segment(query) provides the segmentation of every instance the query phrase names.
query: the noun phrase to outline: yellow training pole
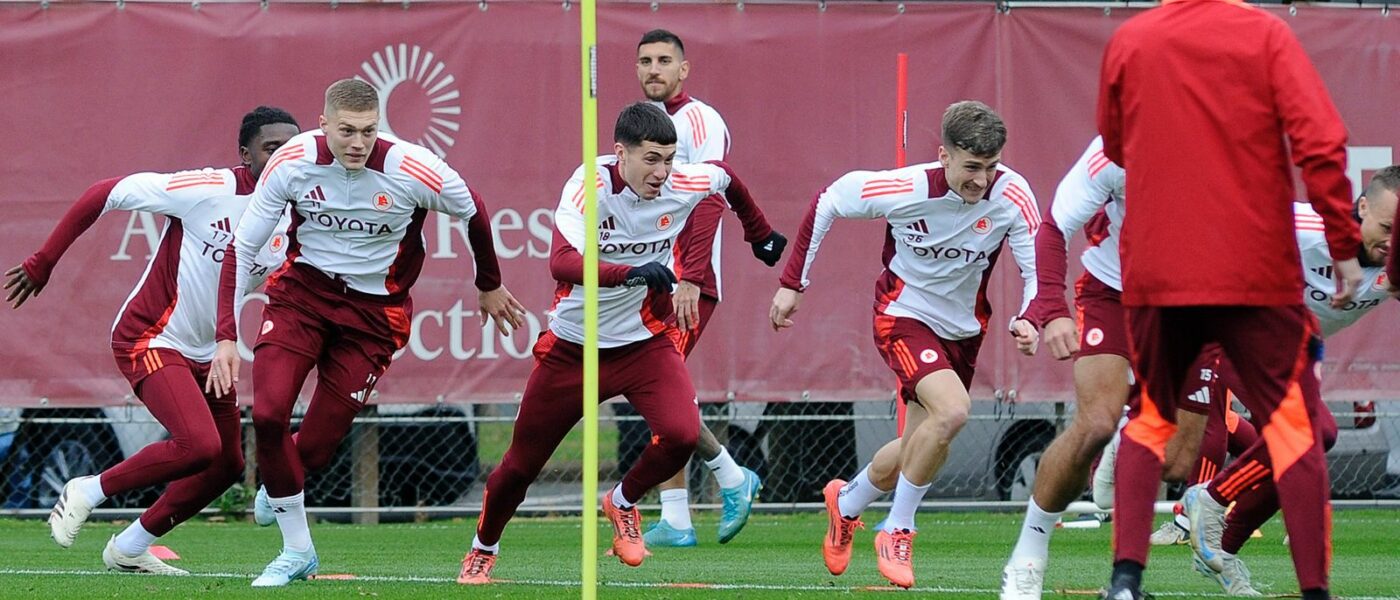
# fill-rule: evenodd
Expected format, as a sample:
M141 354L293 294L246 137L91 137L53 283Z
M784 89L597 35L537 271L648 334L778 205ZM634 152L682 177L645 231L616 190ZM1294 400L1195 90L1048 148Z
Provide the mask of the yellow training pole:
M595 0L580 0L581 30L583 161L585 200L585 243L584 256L585 326L583 396L583 415L582 568L582 600L595 600L597 596L598 500L598 394L598 270L596 160L597 146L597 41Z

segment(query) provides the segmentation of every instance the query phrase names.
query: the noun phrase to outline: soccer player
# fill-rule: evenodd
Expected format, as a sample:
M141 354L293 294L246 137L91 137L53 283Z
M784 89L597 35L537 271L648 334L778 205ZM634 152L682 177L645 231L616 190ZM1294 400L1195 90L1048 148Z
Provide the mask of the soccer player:
M1062 180L1044 218L1049 227L1039 228L1036 244L1038 290L1024 317L1044 330L1043 343L1057 361L1073 358L1078 407L1069 427L1052 442L1041 459L1020 537L1003 572L1003 600L1040 599L1050 537L1066 506L1082 493L1093 460L1114 436L1131 386L1128 345L1120 296L1122 287L1118 240L1124 213L1124 170L1103 156L1101 139L1096 136ZM1083 228L1090 245L1080 257L1085 270L1075 285L1077 323L1064 300L1068 238ZM1215 353L1203 353L1192 370L1202 374L1186 393L1188 398L1206 398L1223 393L1214 374ZM1210 403L1184 402L1181 409L1204 412Z
M1302 170L1308 198L1322 221L1336 284L1332 304L1339 307L1353 301L1363 273L1356 257L1360 239L1356 223L1349 216L1351 188L1345 176L1346 131L1324 85L1293 33L1278 16L1225 0L1177 0L1135 16L1120 27L1108 43L1102 64L1097 119L1106 157L1127 170L1126 194L1132 201L1124 221L1120 246L1132 363L1143 387L1137 407L1131 411L1117 454L1113 573L1105 596L1111 600L1138 600L1148 555L1153 503L1187 370L1206 343L1218 342L1242 385L1234 388L1259 424L1276 484L1291 491L1281 499L1304 600L1328 598L1328 477L1321 441L1322 403L1302 390L1317 384L1309 366L1321 351L1303 299L1302 275L1293 227L1291 154Z
M729 133L717 110L685 93L682 87L690 69L680 37L659 28L644 34L637 47L637 73L644 95L669 115L678 133L674 163L689 164L724 160L729 148ZM683 357L689 357L710 321L721 298L720 266L721 219L726 209L723 196L715 196L696 206L678 242L681 261L671 265L679 280L674 296ZM739 466L709 428L701 426L696 452L714 474L720 489L722 508L717 537L722 545L735 537L747 522L761 483L755 472ZM662 516L644 535L647 546L690 547L698 543L690 516L685 467L659 486ZM772 238L756 241L755 251L768 266L775 266L787 241L775 232Z
M614 155L579 167L565 185L557 208L549 268L557 283L556 302L550 313L550 326L534 346L535 365L527 381L509 449L488 480L472 548L463 560L459 584L490 584L503 530L552 452L582 416L583 302L583 251L587 234L599 236L598 398L622 395L641 412L652 432L651 442L620 483L602 497L603 510L614 528L612 550L625 565L640 566L646 553L636 502L649 490L673 474L693 453L700 424L695 392L678 346L680 332L666 321L673 309L671 295L676 275L666 266L678 237L696 205L710 195L723 192L742 221L747 242L769 239L773 231L744 186L725 163L674 164L676 130L664 111L644 102L624 107L615 124ZM583 222L585 167L598 171L598 231L585 231Z
M92 510L111 496L140 488L170 483L158 500L127 528L107 542L102 559L110 570L186 576L186 571L164 563L147 550L154 541L200 511L242 476L244 468L240 418L232 381L213 376L208 366L215 352L216 291L226 245L244 211L255 182L274 152L299 132L296 120L282 109L260 106L243 116L238 139L241 164L233 168L192 170L168 174L142 173L100 181L92 185L66 213L40 250L7 273L8 300L16 309L45 288L56 265L69 246L102 215L114 210L143 211L167 216L159 245L142 277L121 308L112 329L111 344L118 368L147 409L170 433L170 439L152 444L100 474L68 480L49 518L52 538L63 548L70 547ZM281 262L287 246L285 235L277 235L247 267L246 291L255 287Z
M1183 498L1197 570L1219 582L1227 593L1251 595L1250 572L1236 556L1252 534L1279 510L1279 490L1273 478L1273 461L1262 439L1248 448L1234 463L1207 482L1189 488ZM1400 164L1377 171L1355 205L1354 215L1362 235L1358 255L1366 285L1361 286L1351 300L1339 307L1331 303L1335 288L1330 284L1332 264L1322 218L1306 204L1295 204L1297 240L1301 255L1305 287L1304 301L1318 322L1324 337L1346 328L1388 299L1390 292L1385 266L1391 247L1400 183ZM1336 423L1325 409L1320 414L1324 446L1329 449L1336 437ZM1235 506L1227 518L1225 508L1233 502Z
M1035 293L1034 235L1041 222L1036 203L1025 178L1000 163L1007 132L1001 118L981 102L965 101L951 105L944 114L938 162L885 171L855 171L840 177L819 195L806 216L769 313L775 331L792 326L819 246L836 218L884 219L890 224L885 246L886 268L876 283L874 338L880 354L901 381L901 398L909 407L903 436L886 444L852 481L833 480L823 489L830 526L822 547L827 568L833 575L841 575L849 564L853 531L862 525L859 514L875 499L894 489L893 507L875 541L879 572L895 585L907 588L915 584L912 566L915 510L947 456L949 444L965 423L970 406L968 390L991 310L984 291L1003 244L1008 243L1025 282L1022 309ZM1017 317L1010 328L1022 352L1033 352L1039 334L1031 323Z
M424 147L378 136L379 108L376 89L361 80L336 81L327 89L320 129L294 136L269 162L230 245L234 259L225 262L219 299L218 349L213 368L215 377L234 378L238 368L232 289L242 289L253 252L271 237L278 218L289 205L293 208L286 264L271 276L254 355L254 421L259 466L269 504L283 535L283 551L252 584L256 587L282 586L315 573L319 563L306 520L303 497L304 468L318 468L327 463L397 351L409 340L412 305L409 291L419 274L424 256L422 226L430 209L466 220L475 266L482 315L492 317L503 334L520 327L523 308L501 283L486 207L454 170ZM319 378L295 443L289 431L290 414L306 377L314 366Z

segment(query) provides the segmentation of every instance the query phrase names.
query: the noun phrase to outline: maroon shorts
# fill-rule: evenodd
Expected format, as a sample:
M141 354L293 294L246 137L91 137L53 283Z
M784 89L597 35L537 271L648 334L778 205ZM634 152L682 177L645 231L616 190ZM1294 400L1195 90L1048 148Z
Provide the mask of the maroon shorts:
M980 335L961 340L946 340L935 334L927 325L916 319L876 314L874 322L874 334L876 345L887 364L898 375L901 397L906 403L915 398L915 387L922 378L937 371L950 369L958 376L965 388L970 386L975 371L977 355L984 336Z
M263 310L261 323L254 350L264 345L275 345L316 359L323 380L331 379L340 381L346 389L362 390L366 400L375 380L388 368L394 354L406 344L409 337L412 313L412 300L406 296L399 298L376 296L348 290L340 283L307 264L295 264L280 276L267 291L268 300Z
M1121 293L1101 281L1086 271L1076 282L1076 296L1077 320L1081 335L1078 357L1107 354L1130 358L1124 308L1121 303Z
M173 349L163 348L148 348L136 351L113 348L114 358L121 373L126 378L133 390L137 391L140 384L145 378L168 365L186 366L194 376L202 390L211 364L192 361Z
M1178 409L1193 413L1209 415L1212 420L1218 420L1223 423L1229 402L1228 391L1221 376L1223 352L1219 344L1207 344L1188 371L1181 398L1177 404Z
M706 328L719 301L709 296L702 294L698 301L699 319L697 327L691 330L675 330L678 337L677 342L677 348L686 359L695 347ZM674 313L667 321L667 325L674 327L676 320Z

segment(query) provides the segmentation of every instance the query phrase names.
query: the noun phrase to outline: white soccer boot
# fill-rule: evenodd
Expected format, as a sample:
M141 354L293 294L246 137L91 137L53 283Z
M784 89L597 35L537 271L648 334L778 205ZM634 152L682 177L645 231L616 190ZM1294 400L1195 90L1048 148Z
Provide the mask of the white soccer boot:
M1002 575L1002 589L999 600L1041 600L1043 591L1043 581L1046 563L1044 559L1032 558L1009 562L1004 567Z
M1165 546L1187 544L1189 533L1189 521L1183 514L1179 514L1161 525L1158 529L1151 534L1150 543L1155 546Z
M1225 568L1222 556L1221 543L1225 521L1226 508L1214 500L1206 489L1206 484L1198 484L1187 489L1182 499L1184 512L1189 520L1189 538L1196 560L1216 573L1221 573Z
M1196 570L1207 577L1216 581L1228 596L1259 597L1263 595L1252 587L1251 574L1245 563L1236 556L1222 551L1219 556L1222 567L1221 571L1216 571L1207 566L1199 557L1193 557L1193 564Z
M48 518L51 531L51 536L58 545L64 548L71 547L77 535L96 506L77 488L81 483L98 476L85 476L72 479L66 483Z
M303 580L315 575L319 566L319 562L314 546L303 553L284 548L277 558L272 561L252 583L252 587L283 587L296 580Z
M134 573L146 573L159 575L180 576L187 576L189 572L167 564L151 554L148 550L136 556L129 556L122 553L115 545L116 536L114 534L105 546L102 556L105 564L109 570Z

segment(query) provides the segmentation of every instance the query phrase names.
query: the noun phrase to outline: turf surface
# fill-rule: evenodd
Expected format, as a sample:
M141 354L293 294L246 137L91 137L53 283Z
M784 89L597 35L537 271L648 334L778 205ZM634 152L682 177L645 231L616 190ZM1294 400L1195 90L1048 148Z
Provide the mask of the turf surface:
M182 557L172 563L195 573L197 577L175 578L106 573L101 558L102 546L121 526L103 522L88 523L71 549L59 549L48 537L46 524L36 520L0 520L0 598L184 598L197 596L283 598L577 598L580 573L578 518L520 518L508 527L495 577L516 582L466 589L454 583L460 560L470 540L472 520L364 526L318 522L313 528L324 575L352 575L356 578L297 582L283 590L252 590L247 584L275 555L280 543L276 528L262 529L247 523L191 522L161 540ZM702 545L689 549L657 549L641 568L626 568L610 558L600 558L600 598L780 598L887 597L892 593L875 569L871 530L857 532L854 558L845 576L831 577L824 569L818 548L826 526L821 514L757 515L731 544L716 544L712 515L696 519ZM915 557L919 598L995 598L1004 561L1019 530L1019 515L984 513L922 513ZM1340 598L1400 598L1400 516L1394 511L1360 510L1335 513L1333 590ZM1107 580L1111 529L1059 530L1053 539L1047 598L1087 598ZM1148 590L1161 598L1219 596L1219 588L1190 569L1188 546L1156 548L1146 579ZM1269 595L1297 594L1292 568L1282 538L1282 523L1277 519L1264 526L1264 538L1253 540L1244 552L1257 588ZM611 531L600 531L600 539L606 544ZM870 514L871 524L884 515Z

